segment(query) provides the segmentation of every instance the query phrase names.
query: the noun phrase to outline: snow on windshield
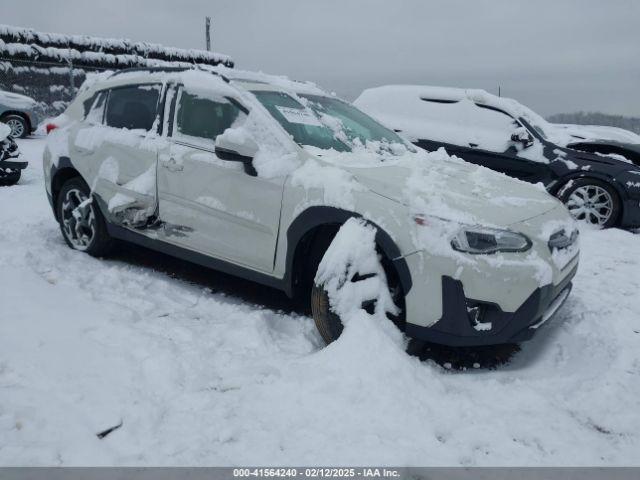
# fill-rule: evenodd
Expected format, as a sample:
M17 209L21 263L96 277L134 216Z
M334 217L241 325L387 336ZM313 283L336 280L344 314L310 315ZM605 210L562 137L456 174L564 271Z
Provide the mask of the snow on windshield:
M397 134L381 125L351 105L338 99L321 95L303 94L294 97L284 92L272 91L254 91L253 93L267 110L293 138L295 142L304 147L341 152L351 152L364 147L374 151L382 150L394 154L394 145L398 144L404 147L400 153L404 153L407 147Z

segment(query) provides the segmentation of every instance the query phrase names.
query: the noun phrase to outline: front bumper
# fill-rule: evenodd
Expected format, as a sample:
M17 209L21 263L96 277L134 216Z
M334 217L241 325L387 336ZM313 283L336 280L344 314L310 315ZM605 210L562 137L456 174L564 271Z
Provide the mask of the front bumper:
M461 282L448 276L442 277L442 297L443 314L440 320L428 327L407 323L405 333L410 337L435 343L453 346L476 346L522 342L532 338L538 328L549 321L560 308L568 296L572 286L571 282L577 271L577 264L558 285L550 284L536 289L515 312L504 312L498 305L467 298ZM477 316L478 311L483 312Z

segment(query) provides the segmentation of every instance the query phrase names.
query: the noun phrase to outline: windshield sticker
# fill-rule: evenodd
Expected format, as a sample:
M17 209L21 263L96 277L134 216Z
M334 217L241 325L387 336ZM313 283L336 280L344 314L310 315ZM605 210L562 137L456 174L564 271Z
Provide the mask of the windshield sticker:
M313 126L323 126L318 119L310 110L306 109L295 108L280 106L275 106L278 110L285 118L289 123L299 124Z

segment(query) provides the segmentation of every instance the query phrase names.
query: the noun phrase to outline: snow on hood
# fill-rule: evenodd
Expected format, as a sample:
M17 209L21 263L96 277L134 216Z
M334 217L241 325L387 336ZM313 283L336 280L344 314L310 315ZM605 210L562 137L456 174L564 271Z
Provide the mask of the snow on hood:
M573 137L573 141L588 140L609 140L627 143L640 144L640 135L628 130L618 127L591 125L563 124L551 124L554 128L567 133Z
M323 161L340 166L351 174L357 182L378 194L407 205L413 214L423 214L467 224L503 227L543 214L557 207L560 203L549 195L543 187L526 183L477 165L469 164L454 156L449 156L443 148L433 152L407 152L396 159L376 160L372 153L368 165L363 154L336 153L320 157ZM345 157L356 157L358 161L345 162Z
M37 104L35 100L27 96L11 92L5 91L0 91L0 103L13 108L31 108Z

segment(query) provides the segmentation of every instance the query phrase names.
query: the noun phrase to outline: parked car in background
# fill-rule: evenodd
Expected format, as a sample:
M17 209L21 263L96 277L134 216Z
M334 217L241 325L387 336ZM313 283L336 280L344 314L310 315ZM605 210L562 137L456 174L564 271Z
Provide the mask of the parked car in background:
M38 126L40 120L36 111L37 107L37 102L33 99L27 96L11 92L0 90L0 121L8 125L11 129L11 136L15 138L24 138L34 132Z
M66 243L74 249L98 256L107 253L115 238L128 241L279 289L309 305L320 334L329 343L342 333L344 312L363 311L384 316L409 336L450 345L481 345L519 342L529 338L554 315L568 296L578 264L577 228L563 205L540 189L478 167L422 151L349 104L310 84L248 72L212 68L203 70L138 70L121 72L81 90L64 114L65 126L51 125L43 160L47 194ZM361 263L344 260L364 249L357 238L351 242L356 253L339 249L334 241L344 225L365 221L374 244ZM332 266L318 275L326 251L333 246L339 253L326 261ZM333 287L353 289L341 301L329 293Z
M575 140L570 134L548 122L528 108L514 100L495 96L481 90L419 86L385 86L365 90L354 104L396 131L403 134L417 145L430 151L443 147L450 153L468 161L531 183L542 183L550 193L564 202L575 218L603 228L614 226L633 227L640 225L640 167L614 155L599 155L567 147Z
M22 170L27 167L27 162L22 161L18 158L20 154L17 144L10 135L12 129L7 125L0 122L0 186L7 186L16 184L20 180Z

